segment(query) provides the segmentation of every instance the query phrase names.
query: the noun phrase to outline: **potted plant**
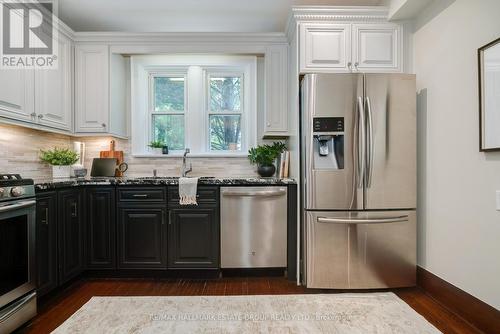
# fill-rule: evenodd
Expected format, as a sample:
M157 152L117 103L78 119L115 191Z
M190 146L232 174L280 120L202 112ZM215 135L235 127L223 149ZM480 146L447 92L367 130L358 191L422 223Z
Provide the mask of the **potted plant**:
M149 145L148 145L152 150L154 154L162 154L163 148L165 145L163 142L159 141L151 141Z
M258 146L250 149L248 157L251 163L259 165L257 171L260 176L265 177L270 177L274 175L276 168L273 163L278 156L286 149L286 144L279 142L275 142L271 145L266 144Z
M45 151L41 149L40 159L45 162L51 165L52 169L53 178L69 178L71 173L71 165L77 162L79 158L78 154L74 151L70 149L66 148L53 148L55 149Z

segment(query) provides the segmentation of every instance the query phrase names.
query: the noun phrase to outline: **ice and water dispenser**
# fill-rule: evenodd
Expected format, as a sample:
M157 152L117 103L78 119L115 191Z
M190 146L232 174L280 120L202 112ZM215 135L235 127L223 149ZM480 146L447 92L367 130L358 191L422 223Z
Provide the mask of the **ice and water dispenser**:
M315 117L313 120L313 133L314 169L320 169L335 170L344 169L344 152L345 148L344 143L344 117Z

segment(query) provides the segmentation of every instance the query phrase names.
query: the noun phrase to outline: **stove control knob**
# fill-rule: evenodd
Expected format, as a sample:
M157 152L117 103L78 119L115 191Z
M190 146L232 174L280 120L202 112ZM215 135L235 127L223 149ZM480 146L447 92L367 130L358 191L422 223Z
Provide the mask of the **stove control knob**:
M5 189L4 188L0 188L0 197L3 197L5 192Z
M24 195L25 191L24 193L24 188L20 187L13 187L11 190L11 195L14 197L19 197L23 195Z

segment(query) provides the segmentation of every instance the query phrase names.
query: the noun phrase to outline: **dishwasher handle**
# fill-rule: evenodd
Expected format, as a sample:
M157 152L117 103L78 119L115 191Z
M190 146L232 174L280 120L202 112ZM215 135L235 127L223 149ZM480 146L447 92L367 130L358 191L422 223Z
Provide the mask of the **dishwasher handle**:
M286 195L287 191L285 188L277 188L279 189L271 190L223 190L222 193L223 196L229 196L250 197L270 197Z

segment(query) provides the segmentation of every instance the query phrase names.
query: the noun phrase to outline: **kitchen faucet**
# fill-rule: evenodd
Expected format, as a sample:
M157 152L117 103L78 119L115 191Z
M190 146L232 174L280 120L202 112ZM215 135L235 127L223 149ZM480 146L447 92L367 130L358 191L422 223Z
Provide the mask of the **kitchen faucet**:
M190 166L188 170L186 161L187 159L187 154L190 153L190 149L188 148L186 148L183 157L183 161L182 168L181 173L182 171L182 177L186 177L188 173L192 171L192 163L190 163Z

